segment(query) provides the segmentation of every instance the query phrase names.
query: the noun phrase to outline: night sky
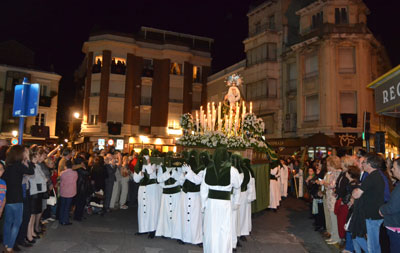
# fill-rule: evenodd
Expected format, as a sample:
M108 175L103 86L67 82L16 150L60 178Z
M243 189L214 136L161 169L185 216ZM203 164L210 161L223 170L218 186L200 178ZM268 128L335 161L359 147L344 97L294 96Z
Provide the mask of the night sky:
M55 72L63 76L60 85L60 94L59 109L62 113L72 100L73 73L80 65L84 56L81 51L83 43L87 40L91 32L105 29L135 34L142 25L151 27L213 38L215 42L212 54L213 59L212 71L216 72L245 58L242 41L247 37L248 30L246 14L251 4L261 2L256 0L206 0L198 1L186 0L108 1L96 1L82 0L78 1L22 0L2 1L2 13L0 17L0 41L12 39L17 40L35 52L36 63L39 67L48 68L53 64ZM371 11L368 20L368 25L377 38L385 45L393 66L400 64L400 37L399 28L400 22L398 18L396 0L364 0Z

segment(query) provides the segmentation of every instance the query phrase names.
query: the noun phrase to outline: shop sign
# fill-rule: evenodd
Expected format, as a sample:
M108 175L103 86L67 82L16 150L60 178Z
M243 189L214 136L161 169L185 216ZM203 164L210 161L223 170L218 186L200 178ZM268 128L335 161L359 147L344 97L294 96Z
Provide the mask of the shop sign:
M123 150L124 146L124 140L122 139L117 139L116 142L116 149L119 150Z
M105 139L98 139L98 145L101 146L105 146Z
M362 146L362 140L360 146L360 138L358 138L357 133L336 133L336 141L338 142L338 146L345 147Z
M375 88L375 93L376 111L379 113L384 112L391 109L396 106L400 105L400 74L399 74L390 79L385 82L384 82Z

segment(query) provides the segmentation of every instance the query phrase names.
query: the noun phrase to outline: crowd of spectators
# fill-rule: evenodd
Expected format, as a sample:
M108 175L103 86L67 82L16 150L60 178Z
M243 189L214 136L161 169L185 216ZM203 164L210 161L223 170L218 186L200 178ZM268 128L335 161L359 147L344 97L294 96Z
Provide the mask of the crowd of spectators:
M133 182L131 175L137 160L137 154L124 154L112 148L108 150L94 150L90 153L76 151L69 148L62 148L58 146L51 151L49 147L35 145L28 147L16 145L9 147L4 146L0 148L0 212L1 220L0 227L2 243L6 252L20 251L21 247L25 248L34 246L37 240L46 235L46 224L58 220L59 226L67 226L72 224L70 217L75 221L82 222L88 215L96 213L102 215L113 210L122 209L128 209L128 202L134 205L137 201L137 191L138 185Z
M346 253L351 252L399 252L400 248L400 184L397 183L400 178L400 158L393 160L384 158L381 154L367 153L360 149L357 154L353 156L345 155L341 157L334 155L306 162L306 171L304 183L307 190L305 195L310 202L310 218L314 220L315 231L320 231L328 244L336 246Z

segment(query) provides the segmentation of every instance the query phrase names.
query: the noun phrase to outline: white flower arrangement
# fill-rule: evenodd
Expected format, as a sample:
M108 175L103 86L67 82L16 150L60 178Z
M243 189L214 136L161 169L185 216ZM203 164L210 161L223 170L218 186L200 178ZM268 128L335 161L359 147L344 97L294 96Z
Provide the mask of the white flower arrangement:
M179 122L181 127L185 130L189 130L193 129L194 124L193 123L193 118L191 114L190 113L186 113L182 115L181 114L180 120Z
M245 116L243 124L243 127L244 131L248 131L256 135L262 136L261 135L263 134L265 127L265 125L262 119L261 118L257 118L255 114L253 113L247 113Z

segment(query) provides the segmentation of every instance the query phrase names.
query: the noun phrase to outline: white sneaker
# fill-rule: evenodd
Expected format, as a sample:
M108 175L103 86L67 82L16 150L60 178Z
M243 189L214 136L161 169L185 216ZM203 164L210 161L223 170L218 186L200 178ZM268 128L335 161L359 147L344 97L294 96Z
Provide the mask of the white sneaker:
M128 206L124 205L120 206L120 210L121 209L125 210L128 209Z
M52 222L56 220L53 218L48 218L47 221Z
M336 244L339 244L339 242L337 241L331 241L329 242L326 243L330 245Z
M90 205L94 207L103 208L103 205L101 204L95 203L97 202L90 202Z

